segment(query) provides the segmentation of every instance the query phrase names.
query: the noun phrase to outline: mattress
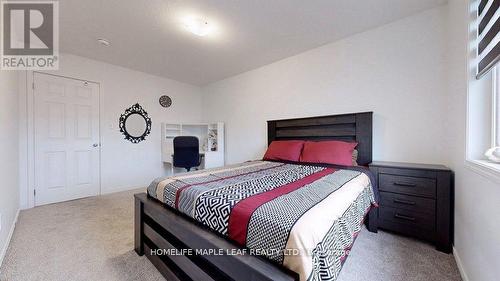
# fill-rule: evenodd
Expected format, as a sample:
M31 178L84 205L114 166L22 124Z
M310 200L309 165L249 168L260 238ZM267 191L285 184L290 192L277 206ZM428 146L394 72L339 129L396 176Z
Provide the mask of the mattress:
M252 161L240 164L176 175L171 177L159 178L152 182L148 189L148 194L152 197L192 218L213 230L249 249L249 253L263 256L298 273L301 280L335 280L361 227L365 216L372 206L376 205L376 189L369 171L361 167L328 167L264 161Z

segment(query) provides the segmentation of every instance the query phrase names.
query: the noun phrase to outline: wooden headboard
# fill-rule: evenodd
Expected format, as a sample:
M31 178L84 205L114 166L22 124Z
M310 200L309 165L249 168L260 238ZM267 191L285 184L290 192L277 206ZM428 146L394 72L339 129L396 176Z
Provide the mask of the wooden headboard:
M268 144L275 140L290 140L294 139L309 140L333 140L354 141L358 142L357 151L358 149L358 159L357 161L359 165L366 165L372 162L372 118L373 112L363 112L361 113L356 113L324 116L301 118L277 120L268 121Z

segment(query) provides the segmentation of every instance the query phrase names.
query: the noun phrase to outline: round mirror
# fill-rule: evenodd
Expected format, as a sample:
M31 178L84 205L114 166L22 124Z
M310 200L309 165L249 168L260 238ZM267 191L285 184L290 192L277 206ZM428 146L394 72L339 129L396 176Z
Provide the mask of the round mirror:
M125 113L120 116L119 122L120 132L122 132L126 139L134 143L138 143L145 140L146 136L150 134L151 128L151 120L148 116L147 112L138 104L136 104L126 110Z
M146 120L140 114L136 113L129 115L127 119L125 121L125 128L128 134L132 136L133 137L138 137L142 136L145 132L147 128Z

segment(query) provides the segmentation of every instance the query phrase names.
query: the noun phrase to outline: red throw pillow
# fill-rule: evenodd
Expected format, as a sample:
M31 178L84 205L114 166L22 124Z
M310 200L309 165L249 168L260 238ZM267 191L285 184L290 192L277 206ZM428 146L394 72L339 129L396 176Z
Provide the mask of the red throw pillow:
M275 141L271 142L264 156L263 160L274 160L295 161L295 162L299 161L301 153L304 143L304 141L296 140L291 140L289 141Z
M323 141L315 142L309 141L304 143L304 147L300 159L301 162L315 163L334 164L348 166L353 166L353 152L358 143L356 142L332 141Z

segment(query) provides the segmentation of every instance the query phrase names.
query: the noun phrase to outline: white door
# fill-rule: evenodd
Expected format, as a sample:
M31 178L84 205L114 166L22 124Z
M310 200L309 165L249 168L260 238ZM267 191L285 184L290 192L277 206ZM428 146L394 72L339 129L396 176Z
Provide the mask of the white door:
M97 195L100 191L100 184L99 107L99 84L40 73L34 73L34 114L35 146L35 205L40 205Z

